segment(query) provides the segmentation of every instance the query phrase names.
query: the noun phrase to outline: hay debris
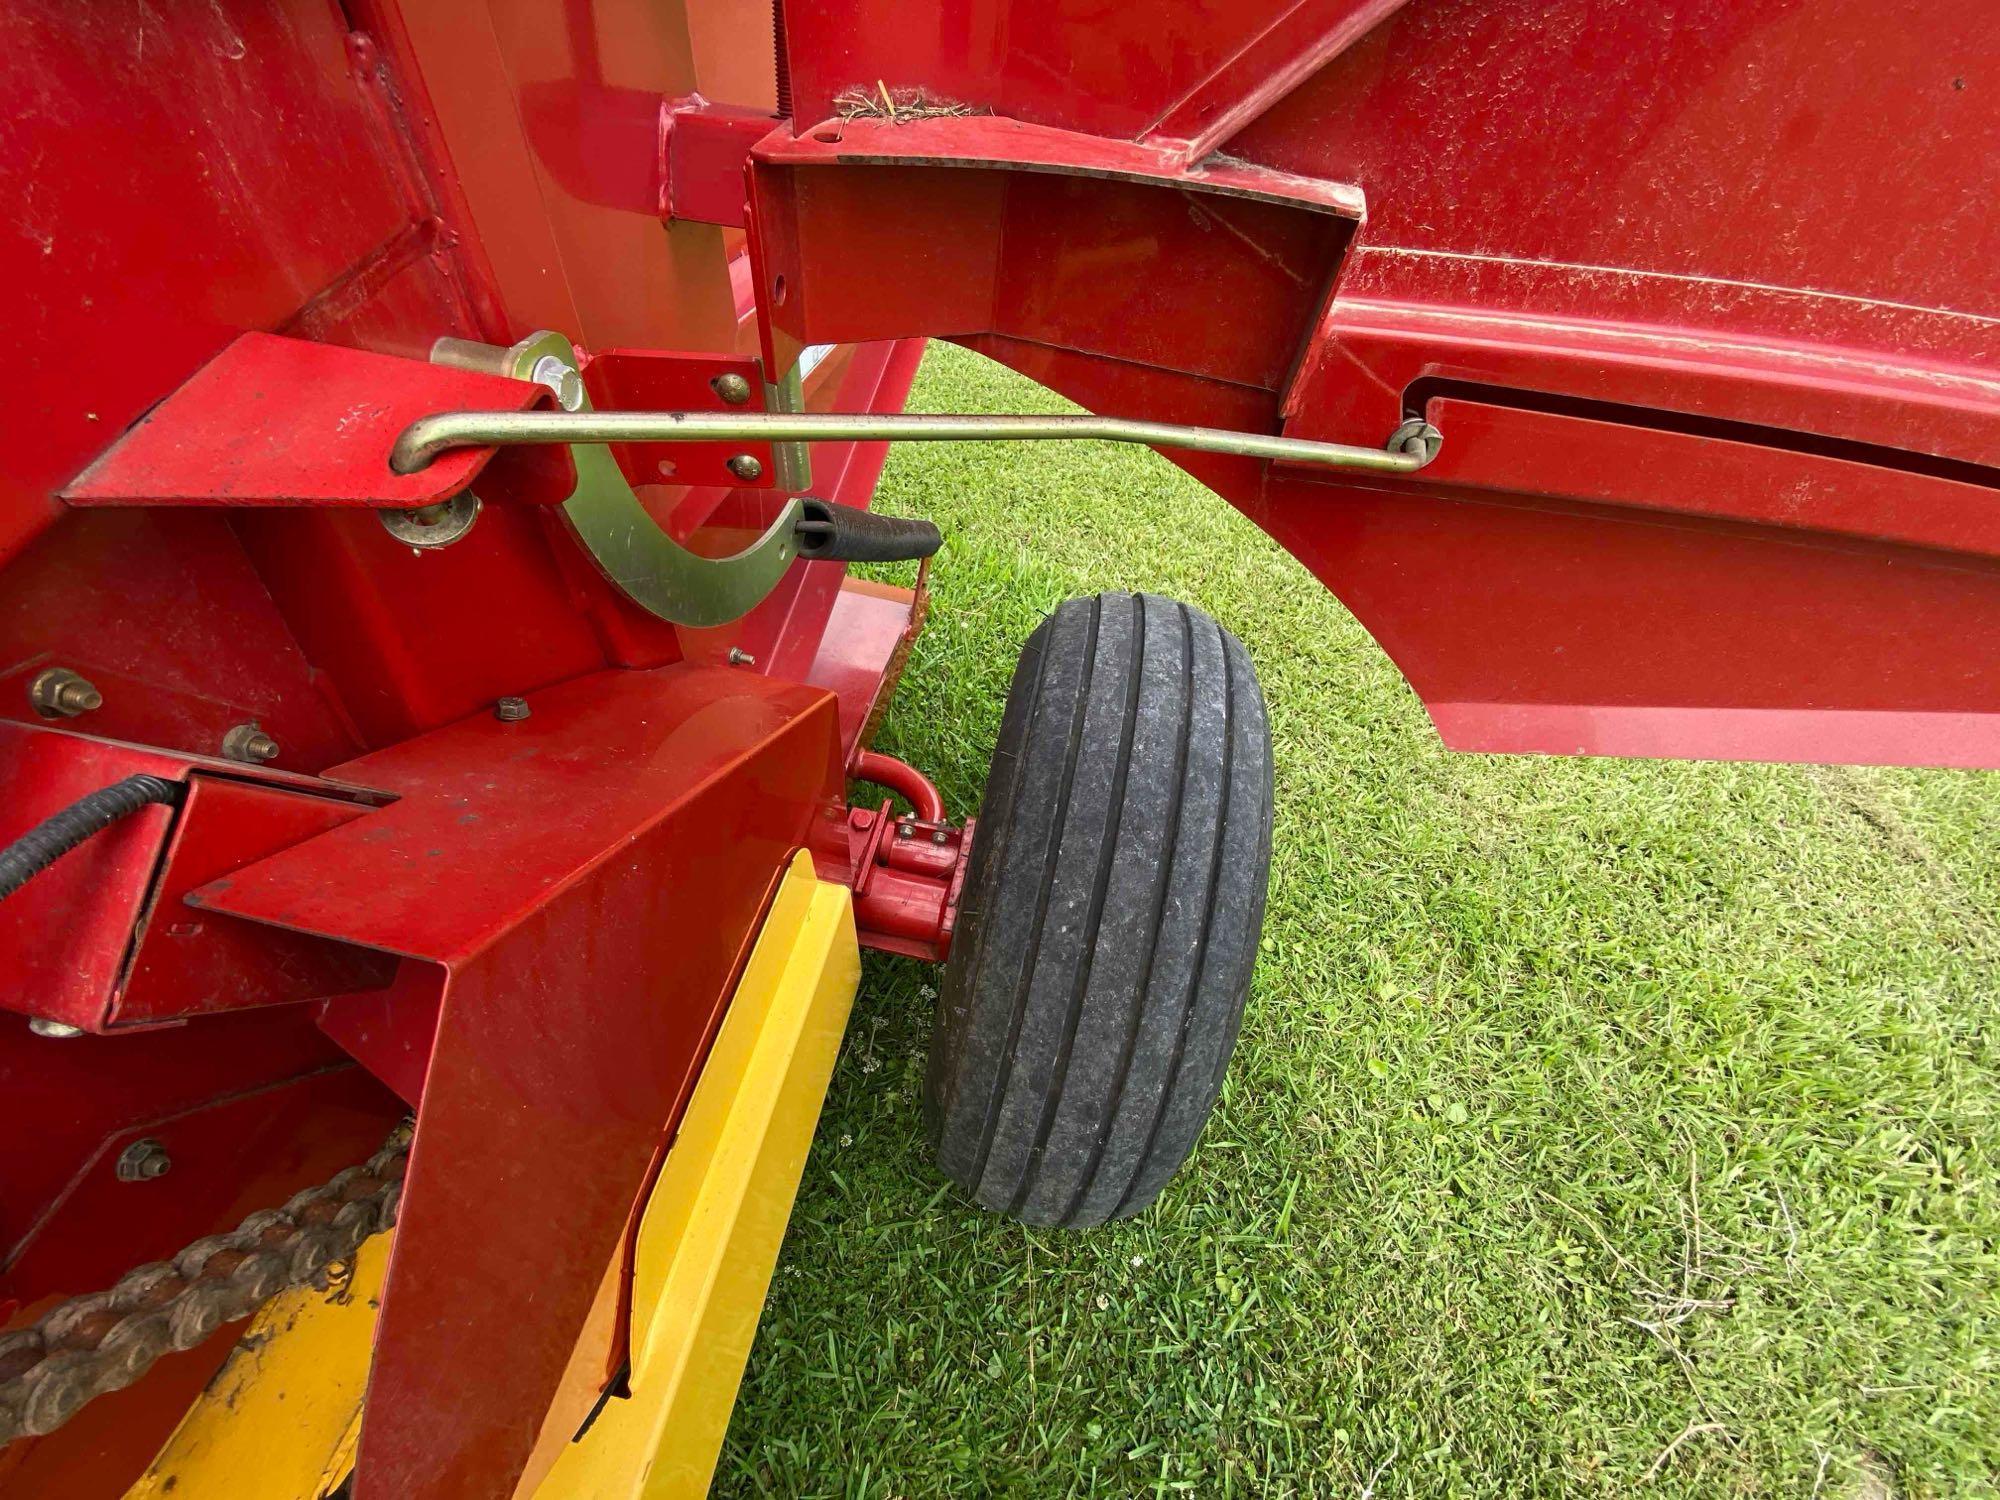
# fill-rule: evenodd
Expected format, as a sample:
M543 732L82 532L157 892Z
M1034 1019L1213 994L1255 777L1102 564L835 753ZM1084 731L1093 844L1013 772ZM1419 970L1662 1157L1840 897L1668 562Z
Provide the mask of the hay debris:
M920 119L965 117L988 112L960 102L934 99L919 89L892 89L879 79L872 89L858 86L845 90L833 99L834 106L844 121L861 119L882 120L892 124L906 123Z

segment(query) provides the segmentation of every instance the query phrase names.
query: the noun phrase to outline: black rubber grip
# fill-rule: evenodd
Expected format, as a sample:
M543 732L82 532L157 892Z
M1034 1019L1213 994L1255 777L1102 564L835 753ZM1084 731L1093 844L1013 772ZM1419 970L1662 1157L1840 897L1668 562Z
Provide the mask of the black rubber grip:
M920 560L936 554L943 541L937 526L928 521L882 515L810 496L802 501L803 514L795 527L800 556L812 560L875 562Z

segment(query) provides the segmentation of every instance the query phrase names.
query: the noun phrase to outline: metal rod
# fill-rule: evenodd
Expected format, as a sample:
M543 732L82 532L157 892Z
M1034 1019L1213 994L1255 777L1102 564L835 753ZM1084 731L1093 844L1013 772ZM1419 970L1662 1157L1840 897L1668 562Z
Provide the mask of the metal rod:
M946 816L944 800L938 788L919 770L906 762L879 752L864 750L856 754L850 774L851 779L869 782L900 793L912 805L916 819L940 823Z
M1085 439L1139 444L1401 475L1422 469L1436 450L1419 442L1409 449L1372 448L1200 427L1092 416L657 412L465 411L435 414L415 420L399 437L390 456L393 471L406 474L422 469L445 450L471 446L629 442L809 442L843 440L992 441Z

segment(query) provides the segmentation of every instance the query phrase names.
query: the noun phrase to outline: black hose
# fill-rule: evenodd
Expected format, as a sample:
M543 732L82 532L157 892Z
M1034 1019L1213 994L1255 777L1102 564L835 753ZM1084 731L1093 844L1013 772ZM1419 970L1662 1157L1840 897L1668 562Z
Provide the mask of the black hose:
M65 854L114 823L148 805L178 806L184 792L181 784L141 772L89 794L42 822L0 851L0 899L10 896Z

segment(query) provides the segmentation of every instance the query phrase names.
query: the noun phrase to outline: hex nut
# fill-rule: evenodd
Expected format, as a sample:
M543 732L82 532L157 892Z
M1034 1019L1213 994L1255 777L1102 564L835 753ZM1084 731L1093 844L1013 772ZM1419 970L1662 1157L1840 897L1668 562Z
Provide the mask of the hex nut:
M278 743L260 728L254 720L232 727L223 738L222 751L223 757L251 764L261 764L276 759L281 752Z
M128 1145L117 1160L116 1173L119 1180L125 1182L151 1181L165 1175L171 1169L172 1161L170 1155L158 1140L151 1138L143 1138Z
M451 545L464 537L478 519L483 504L477 495L467 489L445 501L410 509L383 509L376 512L379 520L393 538L413 548L432 549Z
M1420 417L1413 417L1407 419L1396 428L1385 445L1390 452L1417 455L1425 465L1435 458L1442 445L1442 434L1438 428Z
M33 1034L50 1039L67 1039L85 1035L84 1028L50 1018L37 1016L30 1019L29 1028Z
M498 698L494 706L494 716L502 722L518 722L529 718L532 711L530 706L524 698L516 696Z
M31 701L36 710L45 717L64 718L74 717L101 707L103 700L101 692L90 682L79 674L66 668L50 668L37 675L32 681L29 691Z

